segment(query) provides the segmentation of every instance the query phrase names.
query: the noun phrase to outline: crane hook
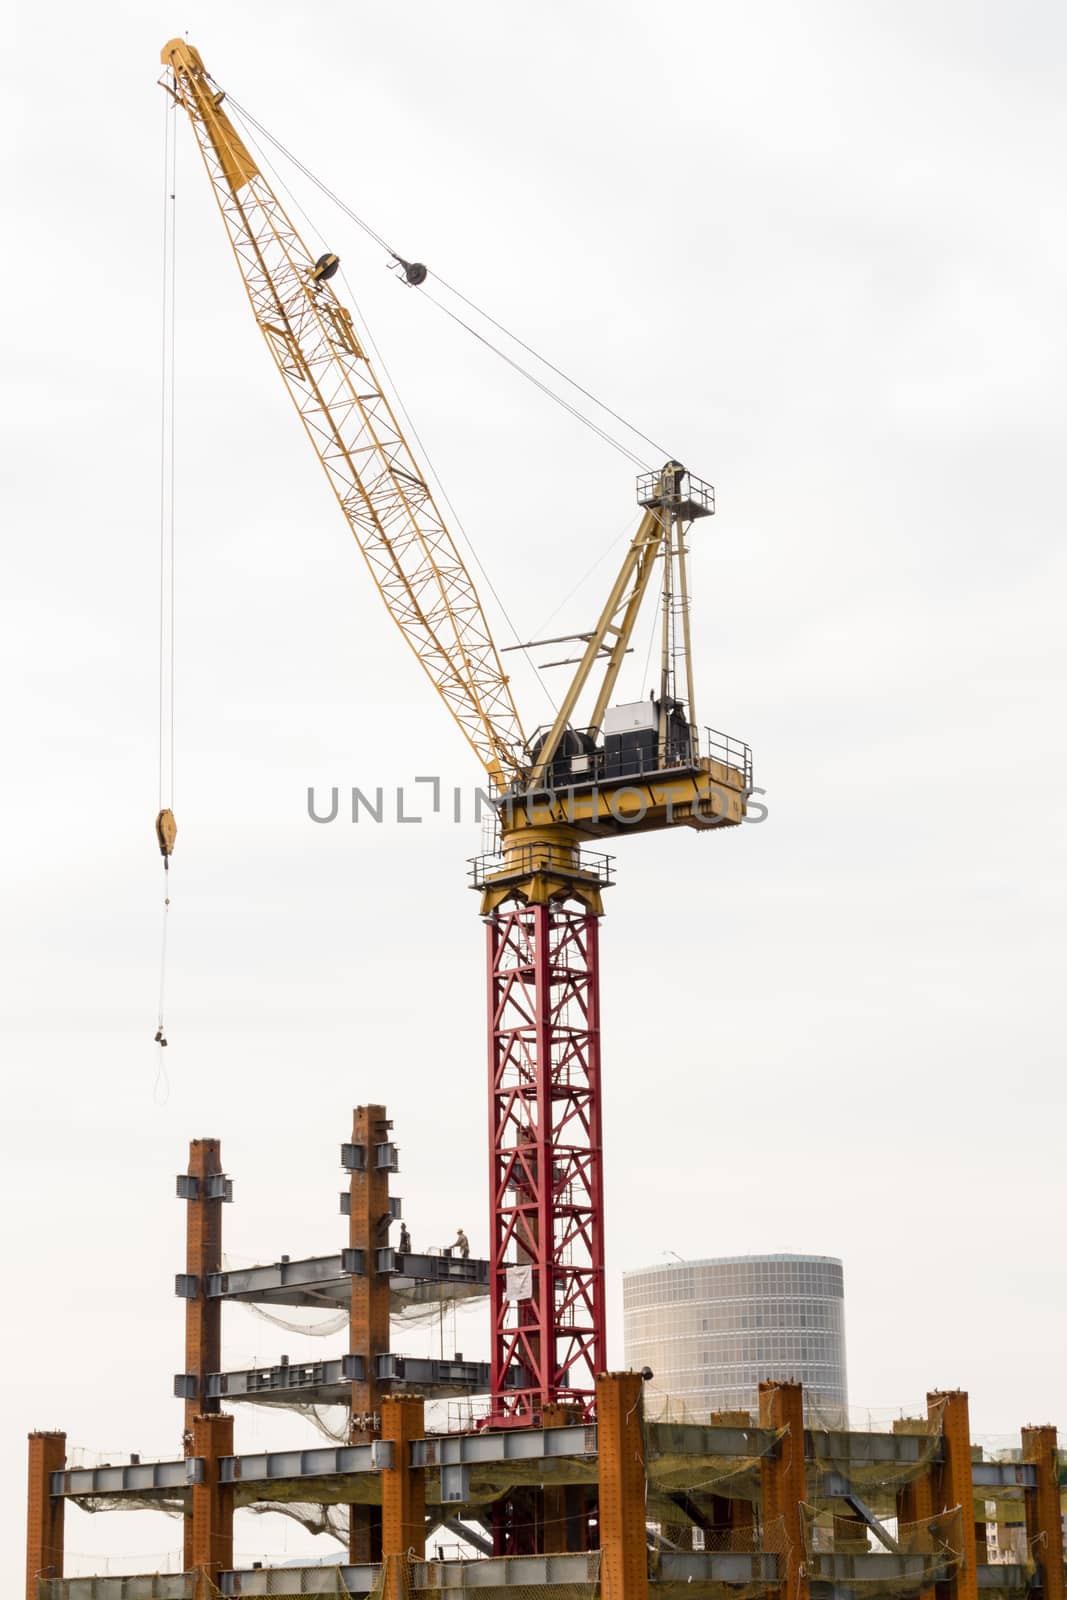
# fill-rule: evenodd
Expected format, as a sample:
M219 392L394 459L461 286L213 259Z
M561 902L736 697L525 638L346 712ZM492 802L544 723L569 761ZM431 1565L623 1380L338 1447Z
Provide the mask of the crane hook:
M155 830L158 844L166 866L169 858L173 851L176 840L177 828L173 812L169 809L163 809L158 813L155 823Z
M162 1048L168 1048L168 1042L164 1034L163 1011L166 965L167 924L170 901L169 894L169 872L170 858L176 841L177 827L173 812L167 807L158 812L155 822L155 831L160 851L163 858L165 891L163 905L163 925L160 976L160 990L158 1028L153 1040Z

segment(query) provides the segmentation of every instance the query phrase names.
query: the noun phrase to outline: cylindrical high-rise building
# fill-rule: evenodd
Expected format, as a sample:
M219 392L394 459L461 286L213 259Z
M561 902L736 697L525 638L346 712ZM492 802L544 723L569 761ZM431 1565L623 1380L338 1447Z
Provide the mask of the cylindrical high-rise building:
M705 1420L709 1411L758 1411L758 1382L769 1379L800 1381L804 1386L805 1412L812 1420L831 1426L847 1426L847 1385L842 1262L832 1257L783 1254L669 1262L624 1273L623 1285L626 1365L632 1369L649 1366L655 1375L649 1387L683 1406L694 1420Z

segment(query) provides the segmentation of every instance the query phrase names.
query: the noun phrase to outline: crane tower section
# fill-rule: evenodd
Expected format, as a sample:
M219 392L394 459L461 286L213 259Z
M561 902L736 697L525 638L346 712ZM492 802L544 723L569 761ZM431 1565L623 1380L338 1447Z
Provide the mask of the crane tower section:
M514 905L487 918L491 1207L490 1290L493 1334L492 1387L494 1425L529 1424L550 1404L572 1402L586 1418L592 1415L596 1375L607 1368L604 1266L599 994L598 917L580 905Z

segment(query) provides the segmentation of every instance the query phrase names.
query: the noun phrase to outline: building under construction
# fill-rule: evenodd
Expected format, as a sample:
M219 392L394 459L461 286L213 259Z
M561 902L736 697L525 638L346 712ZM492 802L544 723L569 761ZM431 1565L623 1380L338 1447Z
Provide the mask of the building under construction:
M187 40L173 38L161 53L172 120L190 123L256 326L386 609L487 776L497 825L494 847L471 866L486 943L489 1173L489 1257L419 1255L391 1243L400 1202L389 1191L398 1155L384 1106L361 1106L341 1151L349 1243L339 1254L224 1271L221 1220L234 1191L216 1140L195 1141L177 1190L187 1209L187 1258L176 1284L186 1315L186 1362L174 1385L185 1411L174 1459L68 1470L62 1433L33 1434L29 1448L27 1600L194 1600L194 1596L328 1593L403 1596L438 1590L534 1591L545 1600L644 1600L650 1591L731 1597L885 1596L977 1600L979 1589L1065 1600L1058 1455L1053 1427L1024 1428L1018 1460L985 1462L972 1451L965 1394L931 1391L926 1413L878 1434L806 1425L801 1384L761 1381L757 1409L659 1418L645 1412L646 1373L607 1371L598 930L615 858L591 847L674 827L706 835L740 826L755 788L749 745L698 721L690 622L690 547L715 510L714 492L674 457L638 458L636 528L597 616L566 638L516 643L525 652L562 643L575 652L540 667L573 666L547 727L525 729L474 583L366 352L374 346L335 292L339 257L309 249L263 172L254 139L270 137L230 102ZM64 1517L68 1500L89 1509L159 1507L183 1518L182 1572L118 1579L64 1577ZM332 1304L347 1311L348 1348L329 1360L222 1371L222 1306L235 1299L268 1308ZM234 1512L277 1505L343 1514L348 1562L302 1569L234 1568ZM412 1358L392 1348L392 1313L413 1302L431 1306L480 1295L487 1301L489 1361ZM342 1437L318 1449L235 1454L235 1404L343 1408ZM170 565L163 508L159 849L166 874L178 834L164 768ZM479 1395L486 1401L478 1425L440 1429L427 1424L426 1401ZM639 618L651 612L650 681L623 684ZM376 237L406 293L422 289L429 272ZM461 1556L439 1560L431 1541L444 1528L461 1541ZM574 542L560 579L573 584L589 555Z
M1065 1600L1060 1461L1055 1427L1024 1427L1012 1459L988 1460L971 1444L966 1393L931 1391L925 1416L898 1419L887 1433L805 1426L802 1384L762 1382L756 1412L719 1412L688 1421L646 1414L647 1371L597 1373L592 1421L582 1400L545 1402L518 1426L503 1405L493 1411L490 1364L453 1359L413 1359L391 1348L391 1320L406 1307L488 1295L490 1262L448 1254L403 1254L387 1241L403 1206L389 1188L399 1157L384 1106L357 1107L350 1136L340 1149L349 1244L337 1254L223 1270L223 1217L235 1191L216 1140L194 1140L176 1189L186 1211L186 1259L175 1285L185 1316L185 1369L173 1382L184 1410L183 1449L170 1460L68 1470L63 1433L36 1433L29 1439L27 1600L205 1600L210 1595L417 1595L422 1591L526 1591L547 1600L644 1600L658 1594L831 1599L978 1600L979 1591ZM64 1578L64 1527L67 1502L89 1509L157 1508L180 1516L184 1530L181 1573ZM240 1371L221 1371L223 1307L238 1300L270 1308L337 1306L348 1314L348 1350L333 1358ZM346 1523L347 1560L330 1566L234 1567L234 1512L271 1506L331 1512ZM343 1407L344 1423L333 1445L242 1455L234 1452L235 1406ZM489 1397L482 1425L441 1432L425 1425L427 1400L480 1394ZM449 1535L470 1553L437 1560L435 1550Z

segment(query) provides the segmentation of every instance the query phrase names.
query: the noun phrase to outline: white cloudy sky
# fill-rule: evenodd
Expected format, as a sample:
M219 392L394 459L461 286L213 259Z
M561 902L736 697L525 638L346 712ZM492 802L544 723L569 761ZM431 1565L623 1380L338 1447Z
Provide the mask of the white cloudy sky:
M976 1433L1066 1417L1063 1259L1063 546L1064 13L1052 4L607 4L223 4L21 7L6 64L6 503L3 970L5 987L3 1497L5 1576L21 1574L25 1431L62 1425L86 1449L176 1452L183 1218L172 1188L190 1136L218 1135L236 1185L227 1243L244 1260L337 1248L337 1149L355 1101L382 1098L393 1110L415 1243L442 1243L459 1222L486 1248L481 929L464 878L475 826L312 827L304 814L306 785L398 785L428 772L473 789L479 773L387 619L259 345L187 129L180 127L177 850L169 980L169 1097L153 1096L160 884L155 850L159 259L164 98L156 83L159 46L186 28L217 78L388 238L485 305L716 485L720 514L694 540L702 718L752 741L770 819L725 838L672 837L625 844L604 930L605 1101L613 1358L621 1361L620 1271L663 1255L811 1249L845 1258L851 1397L860 1406L914 1408L933 1385L968 1388ZM394 281L362 234L313 201L445 483L517 627L533 633L614 538L607 559L553 619L550 633L588 626L632 520L631 467ZM158 1521L70 1515L71 1567L98 1571L108 1548L155 1567L176 1534ZM287 1337L233 1313L227 1362L275 1357ZM245 1555L294 1548L262 1525L240 1531ZM239 1447L292 1434L241 1416Z

